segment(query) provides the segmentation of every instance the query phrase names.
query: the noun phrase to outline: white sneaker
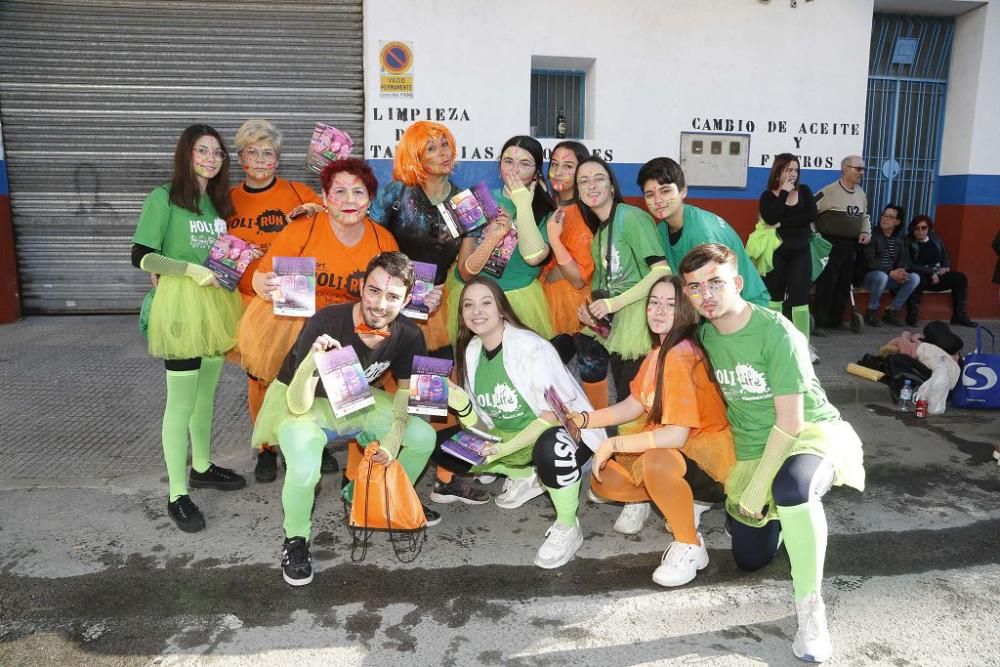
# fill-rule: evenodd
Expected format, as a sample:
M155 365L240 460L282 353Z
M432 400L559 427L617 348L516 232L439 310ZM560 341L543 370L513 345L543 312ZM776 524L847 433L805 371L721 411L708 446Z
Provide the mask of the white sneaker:
M698 571L705 568L709 563L709 557L700 534L698 534L699 544L693 545L674 541L665 551L662 557L660 566L657 567L652 576L654 582L662 586L669 587L681 586L688 583L695 578Z
M588 487L587 496L590 501L596 504L606 504L607 502L605 499L595 493L592 489Z
M641 531L646 520L649 516L651 511L650 505L647 501L640 503L631 503L625 504L614 525L614 530L625 535L633 535L637 534Z
M694 500L694 525L695 531L699 529L701 516L708 511L712 509L712 504ZM672 528L670 525L669 521L665 521L665 528L668 533L673 534Z
M534 562L536 566L546 569L552 569L560 567L570 561L583 543L583 535L578 521L571 527L556 521L546 532L546 539L538 550Z
M809 348L811 363L815 365L820 362L820 358L815 348L812 344L809 344Z
M798 629L792 645L792 649L795 656L804 661L813 662L822 662L828 660L832 654L832 647L827 625L824 602L818 592L813 592L795 605L798 619Z
M498 506L505 509L513 509L519 507L534 498L544 494L545 490L538 478L537 473L533 470L531 476L524 478L506 478L501 493L496 497L495 501Z
M488 474L480 474L475 476L476 480L481 484L486 485L491 484L496 481L498 475Z

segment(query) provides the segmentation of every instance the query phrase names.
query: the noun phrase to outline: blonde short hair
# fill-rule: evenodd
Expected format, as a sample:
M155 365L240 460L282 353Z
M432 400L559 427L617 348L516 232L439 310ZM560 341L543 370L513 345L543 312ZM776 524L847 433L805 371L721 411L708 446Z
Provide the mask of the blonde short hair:
M260 142L268 142L272 144L276 151L281 152L282 134L270 121L263 119L249 119L240 126L234 137L234 143L237 153L252 144Z

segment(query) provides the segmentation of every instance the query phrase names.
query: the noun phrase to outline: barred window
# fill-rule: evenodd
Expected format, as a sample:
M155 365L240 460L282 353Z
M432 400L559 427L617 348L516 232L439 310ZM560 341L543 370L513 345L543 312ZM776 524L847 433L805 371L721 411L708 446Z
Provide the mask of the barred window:
M565 138L585 138L586 96L587 74L585 70L571 69L549 69L533 68L531 72L530 115L530 124L533 136L544 138L560 137L559 126L560 116L565 120Z

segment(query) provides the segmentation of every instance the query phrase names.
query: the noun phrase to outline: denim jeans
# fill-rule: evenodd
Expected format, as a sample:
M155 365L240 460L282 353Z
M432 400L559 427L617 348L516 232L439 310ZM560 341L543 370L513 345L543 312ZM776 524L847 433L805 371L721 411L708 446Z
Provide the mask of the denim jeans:
M884 271L869 271L865 276L863 282L864 287L869 290L869 309L878 310L882 293L887 290L896 294L888 308L899 311L920 282L920 275L914 272L909 273L906 280L901 283L895 281Z

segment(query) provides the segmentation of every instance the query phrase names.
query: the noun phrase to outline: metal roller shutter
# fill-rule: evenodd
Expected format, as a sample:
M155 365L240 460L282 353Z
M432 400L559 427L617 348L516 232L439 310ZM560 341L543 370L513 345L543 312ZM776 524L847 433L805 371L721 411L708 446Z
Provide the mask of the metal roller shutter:
M318 179L302 166L314 122L322 120L346 130L363 151L363 93L362 0L248 2L235 0L205 2L101 0L0 1L0 113L7 156L23 310L27 313L119 312L136 311L148 286L148 278L129 264L131 237L146 193L169 179L174 145L182 129L193 122L208 122L221 132L230 148L235 129L249 117L271 119L285 134L280 174L319 187ZM234 183L240 177L237 163L230 169Z

